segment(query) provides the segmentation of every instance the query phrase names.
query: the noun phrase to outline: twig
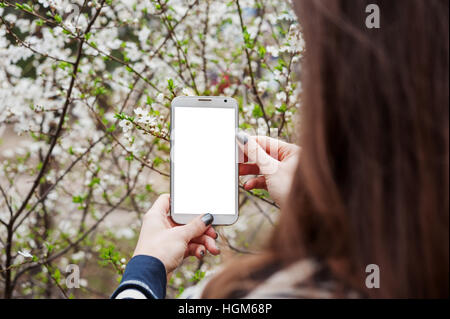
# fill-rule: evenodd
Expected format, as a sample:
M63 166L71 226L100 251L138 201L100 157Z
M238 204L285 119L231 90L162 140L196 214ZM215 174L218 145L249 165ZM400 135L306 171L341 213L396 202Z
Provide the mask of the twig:
M72 169L84 156L90 152L90 150L102 140L104 139L106 135L104 135L98 139L88 147L88 149L77 157L67 168L55 181L46 191L39 199L27 212L19 222L15 226L13 231L15 231L24 221L29 215L32 211L33 212L37 205L45 200L47 196L58 184Z
M65 291L59 283L57 279L52 276L52 268L50 264L49 263L45 263L44 265L47 269L49 274L49 276L52 280L63 295L66 299L70 299L66 292Z
M77 245L83 240L92 232L96 229L101 222L113 211L119 206L121 205L124 200L128 197L132 190L129 190L115 205L108 210L82 235L75 241L70 243L69 245L53 255L49 256L42 260L36 262L26 267L17 273L13 281L12 287L14 287L19 277L28 271L58 258L66 253L71 249Z
M251 81L252 90L260 107L263 114L263 117L266 124L268 128L268 131L270 131L270 126L268 117L265 111L264 105L260 97L257 89L255 80L253 72L251 55L246 45L244 45L244 49L247 59L247 64L249 69L249 73ZM239 0L236 0L236 4L238 9L238 13L240 21L241 29L243 35L246 30L245 31L245 26L243 20L242 11L240 5Z
M53 56L49 54L40 52L35 49L28 43L22 40L13 32L11 28L5 20L0 16L0 20L5 26L8 33L15 39L18 44L23 46L27 48L32 51L32 52L41 56L47 58L47 57L59 62L63 62L71 64L75 64L72 62L62 59Z
M11 216L13 215L13 211L11 205L10 205L6 194L2 186L0 184L0 190L5 200L5 202L7 206ZM0 219L0 222L6 226L6 223L4 222Z
M204 23L203 34L202 39L201 37L202 49L201 53L203 65L202 69L203 73L205 90L203 91L207 91L208 85L207 64L207 60L205 55L206 47L206 38L208 33L209 17L210 4L209 0L207 0L206 3L206 15Z
M253 196L273 206L279 209L280 208L275 202L268 200L262 196L258 195L251 191L247 190L241 185L239 185L239 188L243 189L244 191Z

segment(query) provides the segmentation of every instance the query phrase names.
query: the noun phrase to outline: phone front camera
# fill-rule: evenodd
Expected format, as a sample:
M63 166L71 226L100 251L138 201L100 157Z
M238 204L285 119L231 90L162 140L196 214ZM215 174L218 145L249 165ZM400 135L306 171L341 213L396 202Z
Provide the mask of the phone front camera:
M224 102L226 103L227 101L225 98Z

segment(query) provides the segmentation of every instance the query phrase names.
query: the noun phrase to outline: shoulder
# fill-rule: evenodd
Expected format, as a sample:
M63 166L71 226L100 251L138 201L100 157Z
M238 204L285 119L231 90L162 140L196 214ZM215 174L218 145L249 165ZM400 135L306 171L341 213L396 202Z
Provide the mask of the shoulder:
M287 267L276 272L250 292L245 298L257 299L274 298L356 298L360 298L359 294L344 285L332 277L331 273L326 266L312 259L304 259L294 263Z
M275 272L259 284L243 298L252 299L265 299L288 298L296 299L300 298L309 299L352 298L362 298L360 294L348 287L332 276L331 271L323 264L313 259L303 259ZM204 289L208 282L214 278L214 275L221 271L217 270L209 274L198 284L185 290L179 298L194 299L201 298Z

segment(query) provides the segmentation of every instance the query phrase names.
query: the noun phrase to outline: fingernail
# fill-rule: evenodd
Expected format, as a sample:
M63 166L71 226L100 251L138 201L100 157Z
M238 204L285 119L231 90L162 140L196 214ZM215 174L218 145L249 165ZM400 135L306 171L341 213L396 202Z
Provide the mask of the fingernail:
M205 253L205 251L203 250L200 251L200 256L203 257L204 257Z
M216 239L220 236L219 235L216 231L215 239Z
M241 144L245 145L248 141L248 137L243 133L240 132L236 134L236 137Z
M204 215L203 215L201 219L205 225L206 226L207 226L211 225L214 219L213 215L209 213L208 213Z

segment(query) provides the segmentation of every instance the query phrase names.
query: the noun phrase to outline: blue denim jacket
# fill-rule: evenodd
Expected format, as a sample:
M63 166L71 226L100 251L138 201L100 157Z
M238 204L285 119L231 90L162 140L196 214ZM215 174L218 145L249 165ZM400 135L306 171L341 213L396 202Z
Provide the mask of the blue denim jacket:
M113 299L135 299L139 298L156 299L164 299L166 294L166 284L167 280L165 267L161 261L154 257L143 255L137 255L131 259L127 265L120 284L118 288L114 292L111 297Z

